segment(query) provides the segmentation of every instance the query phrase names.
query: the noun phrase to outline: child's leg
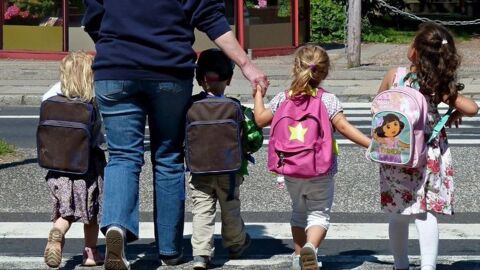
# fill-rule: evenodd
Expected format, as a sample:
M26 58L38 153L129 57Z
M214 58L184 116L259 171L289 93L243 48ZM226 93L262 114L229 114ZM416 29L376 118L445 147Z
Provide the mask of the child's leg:
M54 222L53 227L54 227L60 230L64 236L67 233L71 226L71 222L72 223L70 220L60 217Z
M316 248L318 248L325 237L330 224L330 216L329 216L333 202L334 194L334 179L330 176L326 176L310 182L305 196L307 211L307 225L306 230L307 238L307 242L312 244Z
M295 254L299 256L301 248L305 245L307 238L306 234L305 229L307 225L307 219L305 199L303 195L302 182L285 177L285 184L289 193L291 199L292 205L292 215L290 220L292 236L294 244Z
M308 228L306 233L307 237L307 242L311 243L312 244L316 247L318 248L326 236L327 230L322 226L312 226Z
M212 185L213 181L212 176L201 176L195 175L190 177L190 181L192 204L192 212L193 216L192 225L192 236L191 240L193 256L204 256L209 257L213 256L213 238L215 221L216 205L217 199Z
M216 192L221 209L221 213L222 227L221 232L223 240L223 244L229 251L229 259L236 259L242 256L246 249L250 246L251 240L249 236L246 232L244 222L241 216L240 186L243 182L243 176L237 175L235 181L234 199L229 201L227 198L230 190L229 184L230 180L228 175L225 175L216 177Z
M49 233L48 240L44 253L44 260L47 265L53 268L58 267L61 263L62 257L62 253L64 242L64 236L69 229L71 225L70 221L61 217L54 222L54 223L52 228Z
M395 269L409 269L408 250L408 228L410 219L410 215L390 214L389 219L389 233L390 245L393 255L394 259Z
M425 214L417 215L415 221L419 236L420 249L421 257L421 270L432 270L436 269L436 261L438 253L439 234L438 229L437 219L435 215L429 212Z
M307 235L304 227L292 226L291 225L292 238L293 238L295 254L298 255L300 254L300 251L302 247L306 244L307 240Z
M92 222L89 224L84 224L84 241L85 245L83 253L83 266L95 266L104 262L104 255L98 252L96 248L98 238L99 228L99 224L96 222Z
M99 224L96 222L92 222L89 224L84 224L84 239L85 247L92 248L96 248L97 244L98 237L99 231Z

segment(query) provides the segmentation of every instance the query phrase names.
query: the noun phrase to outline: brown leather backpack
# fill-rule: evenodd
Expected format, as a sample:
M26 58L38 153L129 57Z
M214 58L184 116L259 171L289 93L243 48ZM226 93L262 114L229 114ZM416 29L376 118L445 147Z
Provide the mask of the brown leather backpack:
M88 171L90 159L90 153L96 132L99 127L95 126L97 115L94 104L92 103L69 99L63 96L57 95L46 100L41 103L40 112L40 117L36 135L37 145L38 162L41 167L50 170L60 172L76 174L84 174Z

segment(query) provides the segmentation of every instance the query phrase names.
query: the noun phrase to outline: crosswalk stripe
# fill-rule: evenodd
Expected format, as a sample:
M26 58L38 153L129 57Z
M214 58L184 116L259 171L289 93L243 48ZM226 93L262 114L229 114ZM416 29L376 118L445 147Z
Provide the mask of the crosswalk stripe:
M327 239L358 240L388 240L388 223L332 223L327 235ZM34 223L24 222L0 222L0 238L6 238L10 239L25 238L31 239L40 238L46 238L48 233L52 226L51 222L38 222ZM246 228L253 239L291 239L290 223L256 223L246 223ZM439 224L440 239L451 240L465 239L472 240L480 240L480 224L471 224L451 223L443 224ZM140 238L147 239L154 238L154 226L153 222L140 222ZM74 223L65 238L83 238L83 225L80 223ZM189 238L192 233L192 222L185 222L184 237ZM411 239L418 239L418 235L414 224L410 224L409 233ZM215 223L215 233L218 238L221 234L221 222Z
M261 255L249 255L247 259L242 259L230 260L216 256L213 263L225 266L239 267L244 266L277 266L290 263L292 258L290 254L284 254L280 255L276 255L265 257ZM351 269L364 269L362 265L366 262L382 262L382 264L393 264L393 256L389 255L378 255L374 254L368 255L338 255L326 256L319 254L318 259L324 263L359 263L358 267ZM5 265L12 269L44 269L45 265L43 257L37 256L0 256L0 266ZM468 256L437 256L437 264L442 265L447 265L453 262L457 264L464 262L474 262L480 260L480 256ZM126 254L130 259L130 263L134 264L138 261L157 261L158 257L154 255L142 253L143 254ZM63 263L75 260L74 256L63 254ZM410 262L418 263L421 257L417 255L409 255ZM11 264L15 261L15 265Z

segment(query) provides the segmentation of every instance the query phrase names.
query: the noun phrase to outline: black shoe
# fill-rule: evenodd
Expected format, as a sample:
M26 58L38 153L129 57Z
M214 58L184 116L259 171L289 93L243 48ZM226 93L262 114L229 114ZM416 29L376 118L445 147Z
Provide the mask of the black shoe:
M242 255L245 251L250 245L251 243L251 239L248 233L247 232L245 239L244 244L240 245L236 245L229 248L229 258L232 259L236 259L242 256Z
M178 256L166 257L162 258L161 261L162 265L166 265L171 266L177 265L183 262L183 250Z

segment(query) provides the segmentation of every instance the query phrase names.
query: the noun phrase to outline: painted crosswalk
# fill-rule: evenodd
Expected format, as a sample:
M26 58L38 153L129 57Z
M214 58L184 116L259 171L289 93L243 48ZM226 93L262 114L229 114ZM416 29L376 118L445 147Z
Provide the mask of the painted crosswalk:
M480 145L480 116L476 116L471 118L465 117L467 118L462 119L462 123L459 128L451 128L447 129L448 138L451 145ZM371 103L343 103L344 113L349 122L365 134L369 135L371 131ZM335 136L338 144L343 145L353 145L354 143L346 139L337 133ZM268 137L270 130L268 126L264 131L265 138L264 142L265 146L269 142ZM439 106L439 113L443 115L447 111L448 107L443 104Z
M388 223L332 223L329 229L326 239L337 240L388 240ZM52 225L50 222L37 222L33 224L25 222L0 222L0 238L7 239L16 239L20 238L35 239L39 238L44 239L46 234L50 229ZM271 222L267 223L257 222L247 222L245 224L247 231L253 239L275 239L286 240L291 239L290 223L279 223ZM439 224L439 230L442 232L439 239L450 240L480 240L480 224L467 224L455 223L453 224ZM153 222L141 222L139 227L140 233L140 238L150 239L154 238L154 226ZM79 223L73 223L71 228L66 236L67 239L84 238L83 225ZM192 222L185 222L184 237L188 239L192 234ZM409 231L410 239L418 239L418 235L414 224L410 224ZM214 234L216 238L221 238L221 223L216 221ZM103 238L102 234L99 238Z

